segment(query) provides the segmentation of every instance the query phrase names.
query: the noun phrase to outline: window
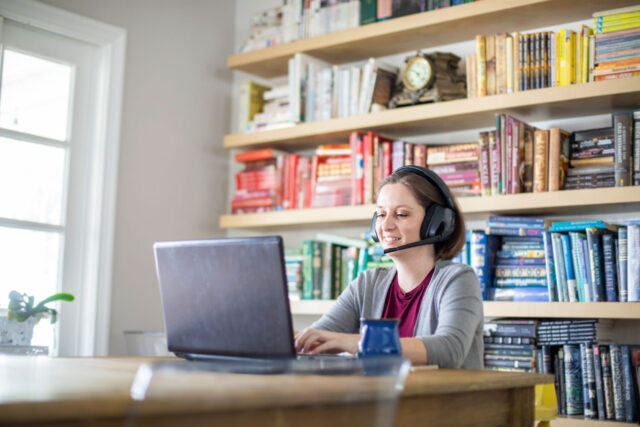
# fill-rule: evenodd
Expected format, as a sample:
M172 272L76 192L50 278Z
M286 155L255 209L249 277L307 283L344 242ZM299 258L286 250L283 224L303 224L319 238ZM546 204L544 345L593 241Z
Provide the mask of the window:
M107 350L112 233L115 196L115 178L119 124L119 111L125 32L36 2L27 1L0 3L0 41L2 45L0 80L0 307L6 307L9 291L13 289L33 295L37 301L55 292L72 292L77 301L59 306L59 320L55 327L43 321L35 328L33 345L48 345L54 354L69 355L105 354Z

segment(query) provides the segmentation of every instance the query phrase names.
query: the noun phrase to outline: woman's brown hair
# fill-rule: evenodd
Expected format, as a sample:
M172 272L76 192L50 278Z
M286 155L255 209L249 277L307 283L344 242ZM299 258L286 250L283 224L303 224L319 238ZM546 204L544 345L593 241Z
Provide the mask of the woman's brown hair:
M418 202L422 205L426 212L429 207L433 202L447 207L445 200L439 189L429 181L423 177L413 172L406 170L398 170L393 173L382 181L377 189L377 195L385 185L390 184L400 183L406 186L411 192ZM449 193L456 211L454 231L448 239L442 242L438 243L434 246L436 257L442 259L449 260L459 254L465 243L465 223L457 201L454 196Z

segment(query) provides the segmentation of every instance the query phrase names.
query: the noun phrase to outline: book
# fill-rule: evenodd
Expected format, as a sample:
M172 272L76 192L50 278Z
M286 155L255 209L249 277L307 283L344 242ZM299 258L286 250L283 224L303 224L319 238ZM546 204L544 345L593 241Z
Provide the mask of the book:
M614 404L613 387L614 389L613 382L611 362L610 347L607 345L599 345L600 350L602 373L603 390L605 406L605 418L608 420L614 420L615 418Z
M590 344L582 343L584 344L580 344L580 348L582 360L583 397L584 403L584 418L594 419L597 418L597 402L595 378L595 373L593 363L593 352Z
M479 279L483 301L489 299L489 290L492 283L494 270L493 265L498 244L498 239L494 236L488 235L481 231L472 231L470 234L470 264Z
M613 399L615 420L624 422L626 420L625 409L625 397L622 357L620 346L616 344L610 344L610 354L612 378L613 390Z
M588 228L605 229L615 231L619 228L616 225L610 224L600 220L589 220L585 221L565 221L553 222L548 231L554 232L575 231L585 230Z
M536 129L534 136L534 149L533 192L544 192L548 191L548 169L549 147L549 131L546 130Z
M360 0L360 25L364 25L376 22L377 20L377 0Z
M605 297L607 302L614 302L618 301L618 290L616 269L615 240L614 235L609 233L602 234L602 241L603 263L604 275Z
M564 357L564 366L565 378L567 415L583 415L584 411L584 402L582 382L582 372L580 348L578 345L563 345Z
M482 35L478 35L476 38L476 67L477 79L476 84L478 97L487 96L487 80L486 47L486 37Z
M628 423L637 423L638 419L638 397L636 373L632 366L630 351L630 347L627 345L621 345L620 347L622 363L622 372L624 383L624 394L625 416L625 421Z
M239 85L238 102L238 113L237 132L246 132L248 125L253 119L256 114L262 112L264 103L263 94L272 88L250 80L245 80Z
M600 348L598 344L593 344L592 347L591 352L593 359L594 377L596 393L597 412L597 416L599 420L606 420L604 389L602 376L602 372L600 352Z
M322 232L318 232L315 237L316 240L346 247L354 247L364 249L368 248L369 246L368 242L364 240L360 239L346 237Z
M627 294L627 301L632 302L640 302L640 225L635 224L633 225L628 225L626 228L627 254L626 252L627 262L626 286Z
M606 301L605 288L605 281L603 268L604 260L603 254L602 235L599 229L591 228L586 228L586 234L588 249L588 257L590 268L590 281L592 292L591 291L592 299L589 301L598 302Z
M567 280L567 275L565 267L565 260L562 248L561 237L561 233L551 233L553 256L555 263L555 269L557 284L558 302L570 302L569 298Z
M578 302L577 285L576 281L575 270L572 259L571 245L569 236L566 234L560 234L560 239L563 257L564 257L564 265L566 272L566 278L568 294L569 298L569 302Z
M632 185L633 161L632 155L633 129L633 115L630 113L617 113L613 115L613 120L615 136L615 187Z
M627 279L628 265L627 226L621 226L618 231L618 244L617 246L618 250L617 254L618 264L618 300L621 302L627 302L628 298Z
M548 187L549 191L557 191L564 188L564 182L569 164L570 133L561 129L556 127L549 130L549 159L548 174L549 172Z

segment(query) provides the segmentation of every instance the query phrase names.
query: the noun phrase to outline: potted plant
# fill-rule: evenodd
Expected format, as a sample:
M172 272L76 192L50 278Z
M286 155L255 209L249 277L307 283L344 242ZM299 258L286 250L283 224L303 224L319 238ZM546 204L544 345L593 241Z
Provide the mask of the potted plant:
M14 290L9 293L9 302L6 316L0 316L0 344L7 345L30 345L34 326L43 318L49 318L52 325L57 321L57 310L46 306L48 304L57 301L65 301L69 302L75 299L73 295L69 293L57 293L48 297L34 305L34 297Z

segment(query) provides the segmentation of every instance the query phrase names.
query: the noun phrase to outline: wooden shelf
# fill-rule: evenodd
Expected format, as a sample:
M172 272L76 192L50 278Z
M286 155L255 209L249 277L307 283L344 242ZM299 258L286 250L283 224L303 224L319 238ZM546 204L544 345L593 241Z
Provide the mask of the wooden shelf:
M640 319L640 303L598 303L520 302L501 302L485 301L484 306L485 317L547 318L588 318L623 319ZM333 300L311 300L307 301L290 301L291 310L294 315L320 315L326 312L334 302Z
M229 56L227 60L227 67L264 77L273 77L287 74L287 60L297 52L304 52L334 64L346 63L376 57L455 43L474 39L477 34L522 31L591 18L593 12L636 4L637 0L609 0L605 2L598 0L485 0L477 2L406 16L320 36L296 41L268 48Z
M550 422L551 427L618 427L622 427L626 426L637 425L637 423L628 423L612 421L604 421L589 419L585 419L581 417L568 417L560 416Z
M225 135L224 148L253 148L263 146L273 146L294 148L334 141L347 141L350 132L372 130L394 138L399 138L413 135L490 127L495 125L495 113L507 113L515 115L529 122L547 120L560 117L566 118L608 113L636 108L640 105L640 77L627 78L574 85L533 90L508 94L427 104L387 110L381 112L300 124L289 128Z
M632 209L640 208L640 185L631 187L622 187L560 191L540 193L529 193L484 197L467 197L458 199L463 214L500 213L504 214L527 213L541 213L550 212L557 213L579 211L580 213L612 207ZM219 228L230 229L259 228L282 226L349 224L368 224L375 209L374 205L363 205L361 206L347 206L328 208L309 209L219 216Z

